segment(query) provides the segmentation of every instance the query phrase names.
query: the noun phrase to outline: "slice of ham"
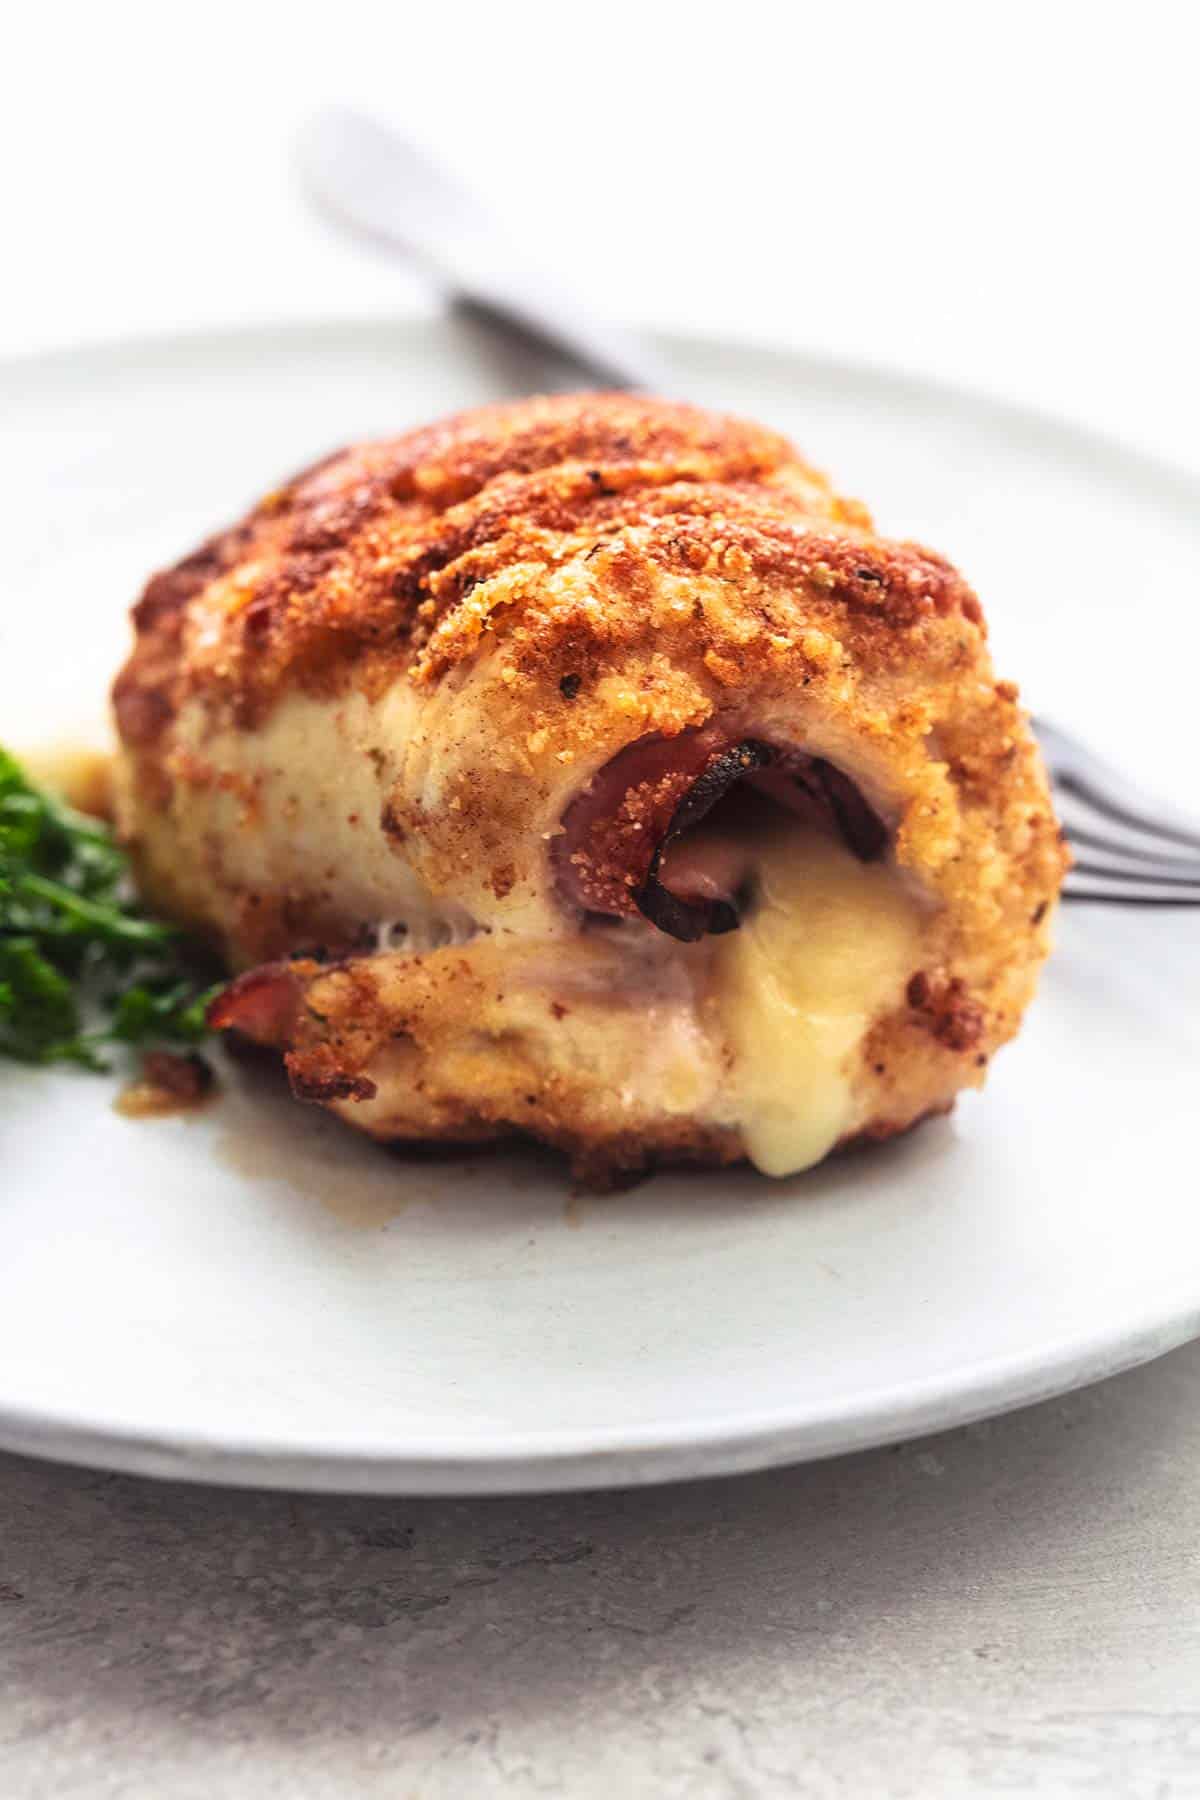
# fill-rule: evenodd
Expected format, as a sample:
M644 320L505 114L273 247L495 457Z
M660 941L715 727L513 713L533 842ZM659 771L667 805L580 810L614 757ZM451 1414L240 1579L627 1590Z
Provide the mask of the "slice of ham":
M568 808L554 849L559 886L566 902L588 914L612 917L643 916L666 934L686 942L736 929L740 921L738 896L748 877L744 854L734 841L717 833L688 837L723 797L744 780L790 811L824 818L863 862L877 860L885 851L889 834L850 778L824 759L752 738L732 739L712 726L699 731L643 739L612 758Z
M646 874L632 896L639 911L657 927L685 943L736 929L740 919L735 897L744 875L741 862L728 846L716 840L688 861L671 855L677 840L700 824L722 798L741 781L769 767L775 758L769 746L747 739L714 753L677 805L653 853ZM664 866L664 857L676 864L670 876Z
M669 737L649 736L627 747L608 762L570 804L553 847L559 890L568 904L589 914L616 917L637 915L637 897L668 834L677 808L728 741L708 729Z
M287 1049L293 1042L302 1000L302 985L288 962L275 962L255 968L236 978L209 1005L205 1019L210 1029L218 1031L234 1029L256 1044L279 1049Z

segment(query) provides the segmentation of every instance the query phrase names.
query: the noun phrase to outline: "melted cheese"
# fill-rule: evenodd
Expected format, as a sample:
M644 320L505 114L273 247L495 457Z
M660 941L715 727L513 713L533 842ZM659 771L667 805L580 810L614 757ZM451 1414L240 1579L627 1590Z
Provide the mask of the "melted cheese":
M858 1121L849 1064L875 1017L899 1001L918 959L920 912L888 866L862 864L842 845L813 828L793 826L781 830L777 820L747 826L758 883L758 897L738 930L720 941L714 964L715 988L724 1032L736 1058L732 1075L734 1112L750 1159L767 1175L786 1176L816 1164Z

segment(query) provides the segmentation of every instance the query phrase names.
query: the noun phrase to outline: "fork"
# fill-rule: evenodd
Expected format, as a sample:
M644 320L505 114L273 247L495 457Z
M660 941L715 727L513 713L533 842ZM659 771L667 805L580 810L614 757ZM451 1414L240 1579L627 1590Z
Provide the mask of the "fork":
M1121 775L1080 742L1042 718L1031 721L1049 771L1060 816L1075 859L1062 893L1066 900L1161 906L1200 905L1200 831L1159 805L1145 801Z
M475 195L410 141L369 119L343 108L320 111L304 129L297 146L301 178L323 212L370 241L397 243L429 269L460 303L512 338L537 344L608 386L663 391L671 383L640 346L592 316L586 305L522 249ZM1077 855L1063 893L1070 900L1165 906L1200 905L1200 831L1146 804L1094 754L1057 727L1038 719L1033 723L1048 766L1069 843Z

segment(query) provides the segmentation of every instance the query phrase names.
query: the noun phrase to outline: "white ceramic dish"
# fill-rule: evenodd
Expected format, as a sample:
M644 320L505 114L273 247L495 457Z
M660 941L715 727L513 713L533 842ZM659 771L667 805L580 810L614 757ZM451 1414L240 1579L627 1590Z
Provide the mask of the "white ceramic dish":
M1194 1144L1200 1021L1200 915L1082 911L1063 918L1059 951L1022 1040L999 1058L987 1095L903 1142L777 1185L749 1173L663 1178L618 1198L570 1202L560 1168L531 1154L424 1163L399 1162L244 1076L203 1117L137 1123L116 1116L104 1081L0 1067L0 1443L52 1456L160 1474L307 1488L469 1492L670 1479L827 1454L965 1421L1085 1382L1160 1352L1200 1330L1200 1210ZM286 471L340 442L540 383L535 365L498 364L485 339L444 320L400 326L300 328L80 351L7 366L0 422L0 482L7 518L0 626L0 737L24 746L91 727L124 641L124 611L147 571L181 553ZM680 392L752 413L788 430L894 531L925 538L961 562L986 598L1001 672L1021 676L1030 699L1187 803L1200 567L1200 485L1049 421L900 377L769 351L670 341Z

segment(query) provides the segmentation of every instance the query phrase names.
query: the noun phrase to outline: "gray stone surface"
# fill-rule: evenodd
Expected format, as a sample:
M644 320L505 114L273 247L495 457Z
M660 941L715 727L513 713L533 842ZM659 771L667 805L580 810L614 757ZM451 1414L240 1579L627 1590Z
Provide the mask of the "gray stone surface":
M1200 1793L1200 1345L1076 1396L901 1448L742 1479L636 1492L464 1502L289 1497L162 1485L0 1457L0 1795L209 1800L217 1796L333 1796L674 1795L700 1800L753 1796L1121 1795L1143 1800Z

